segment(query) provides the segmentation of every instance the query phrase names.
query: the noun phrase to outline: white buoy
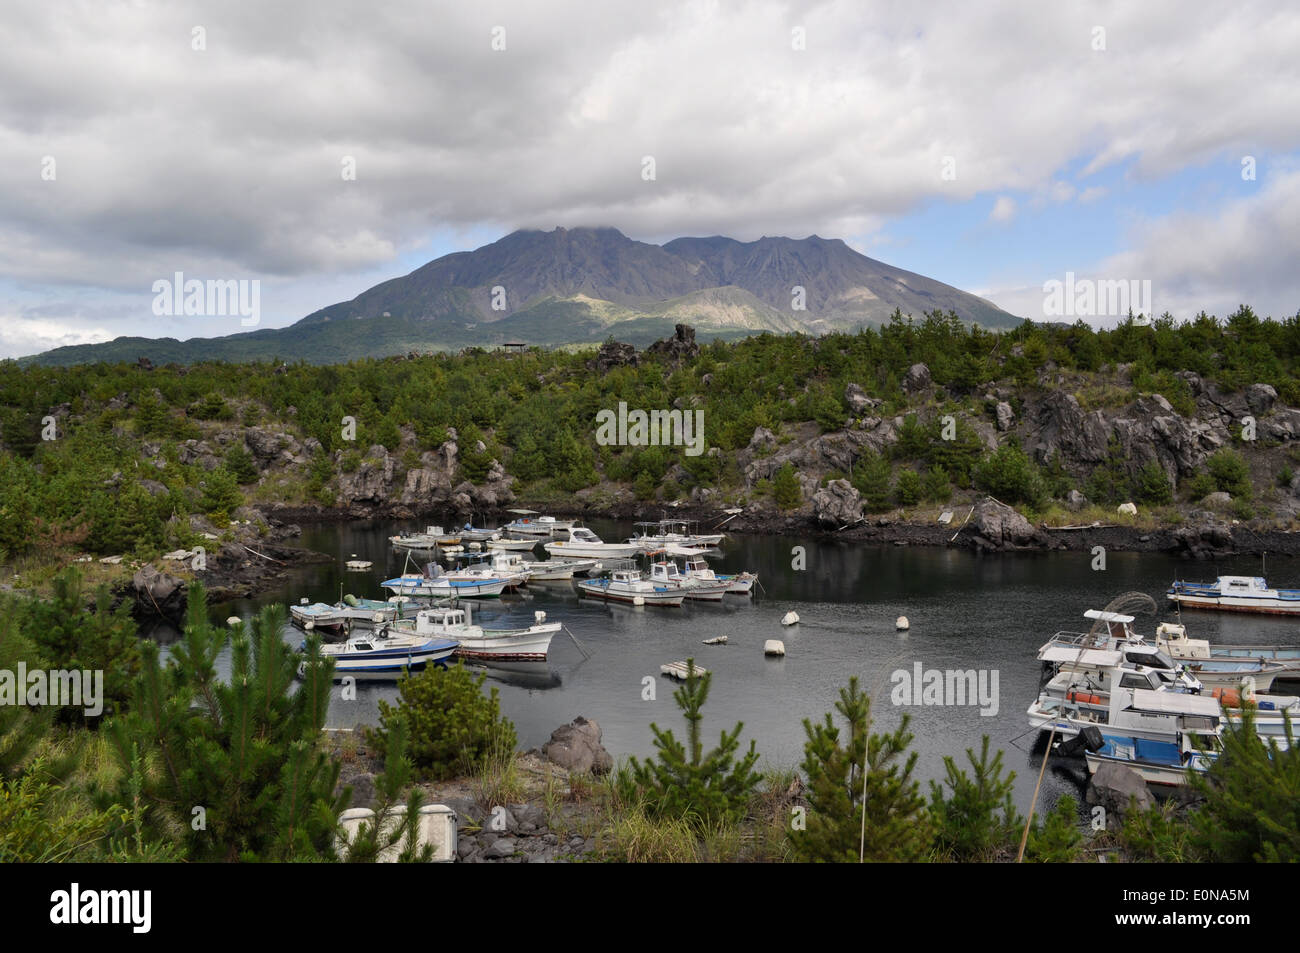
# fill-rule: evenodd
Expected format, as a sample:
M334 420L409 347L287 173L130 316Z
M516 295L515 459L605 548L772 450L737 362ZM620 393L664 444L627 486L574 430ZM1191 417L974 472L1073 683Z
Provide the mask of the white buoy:
M301 597L299 603L299 604L304 606L309 604L309 601L307 597Z
M639 595L634 596L632 601L634 605L639 606L643 606L645 603L644 597Z
M896 621L896 630L901 631L907 631L910 627L910 622L906 616L899 616Z
M781 624L787 626L797 624L800 620L796 612L792 611L788 611L781 621Z
M785 648L783 642L779 640L766 640L764 646L764 655L774 657L784 657L785 653Z
M226 621L228 626L232 627L237 626L242 624L242 619L237 616L230 616Z
M544 624L546 617L545 611L538 610L534 612L535 624L540 625Z

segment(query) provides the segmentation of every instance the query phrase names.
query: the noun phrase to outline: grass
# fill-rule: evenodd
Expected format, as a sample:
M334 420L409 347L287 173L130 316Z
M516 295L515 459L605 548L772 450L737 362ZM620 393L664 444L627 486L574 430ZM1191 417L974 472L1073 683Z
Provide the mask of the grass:
M474 783L475 792L480 803L489 808L523 801L527 796L527 790L518 770L518 755L514 751L497 745L478 765Z

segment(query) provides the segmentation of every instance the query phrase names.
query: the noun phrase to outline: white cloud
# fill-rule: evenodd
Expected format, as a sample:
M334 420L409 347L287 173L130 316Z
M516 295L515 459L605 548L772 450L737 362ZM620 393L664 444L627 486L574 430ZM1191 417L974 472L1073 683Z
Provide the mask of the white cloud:
M1009 222L1014 217L1016 210L1016 202L1011 198L1007 196L1000 196L996 201L989 216L990 221L1001 223Z

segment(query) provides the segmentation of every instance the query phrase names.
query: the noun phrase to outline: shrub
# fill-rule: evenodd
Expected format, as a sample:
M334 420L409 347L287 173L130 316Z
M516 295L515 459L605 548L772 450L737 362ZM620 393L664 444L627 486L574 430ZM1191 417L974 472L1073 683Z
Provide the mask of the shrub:
M1079 829L1078 806L1074 798L1068 794L1061 797L1053 810L1046 818L1041 826L1036 825L1030 830L1025 857L1030 861L1053 863L1068 863L1077 860L1083 843L1083 837Z
M802 504L803 500L802 488L795 470L792 464L788 462L778 470L772 483L774 499L780 509L792 509Z
M744 723L738 722L730 733L723 731L718 746L705 754L701 740L702 708L708 698L712 673L697 674L693 659L688 659L688 677L673 695L687 722L688 734L686 746L676 739L671 730L664 731L651 724L658 760L629 759L630 769L648 814L653 817L687 821L697 829L742 818L761 777L753 768L759 757L752 739L748 751L738 760L734 760Z
M442 779L476 771L494 753L515 748L517 739L513 723L501 716L498 691L494 686L486 697L481 690L486 678L484 673L475 675L459 663L447 669L431 666L416 674L403 677L398 683L399 699L396 707L380 700L380 729L367 731L367 739L382 756L395 721L400 720L406 724L409 755L415 767L428 777Z
M1228 493L1235 497L1249 498L1252 494L1252 488L1248 466L1240 454L1228 448L1224 448L1211 455L1206 462L1206 469L1214 481L1217 489Z
M926 470L922 480L922 495L927 502L946 503L951 499L952 487L947 471L941 466L936 465Z
M894 492L895 498L899 505L904 506L915 505L922 498L922 484L921 477L912 469L904 469L899 472L895 482Z
M931 781L931 813L936 822L938 845L958 861L988 861L999 846L1008 843L1016 836L1023 821L1016 812L1012 799L1015 771L1002 778L1002 751L989 761L989 736L983 735L980 759L968 748L966 754L974 774L973 778L957 767L952 756L944 756L946 772L945 784L951 793L945 797L944 788Z
M1139 501L1152 505L1166 505L1173 502L1172 486L1162 467L1155 461L1150 461L1141 468L1134 482L1134 494Z
M977 465L971 474L975 485L1003 502L1037 505L1043 501L1046 495L1046 487L1041 475L1029 457L1014 444L1006 444Z

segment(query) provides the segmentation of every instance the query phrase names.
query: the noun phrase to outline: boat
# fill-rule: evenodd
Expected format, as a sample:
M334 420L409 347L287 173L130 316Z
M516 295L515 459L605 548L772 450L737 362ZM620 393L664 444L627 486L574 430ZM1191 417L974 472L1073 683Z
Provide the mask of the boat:
M290 606L290 614L292 622L307 631L320 631L325 633L339 635L350 630L350 623L346 614L336 606L319 602Z
M1183 607L1227 611L1292 615L1300 613L1300 589L1270 589L1264 577L1255 577L1226 575L1218 577L1214 583L1200 583L1174 582L1167 592L1167 599Z
M725 585L725 593L749 595L757 579L757 574L745 572L737 574L719 574L712 570L701 555L696 554L688 557L685 563L685 576L690 579L700 579L707 583L719 583Z
M486 561L474 563L449 573L452 578L472 578L478 576L484 576L506 579L506 589L516 589L528 583L531 573L525 566L522 557L516 553L508 552L491 552L484 554L467 554L466 558L486 559Z
M609 576L579 581L576 586L583 595L636 605L681 606L685 598L685 591L679 586L665 586L644 579L640 571L635 569L619 569L612 572Z
M597 568L599 564L597 560L587 559L564 559L555 558L546 560L524 560L523 565L530 573L530 581L560 581L572 579L575 574L589 572Z
M1101 743L1084 753L1090 775L1094 773L1105 763L1116 763L1134 770L1149 784L1176 786L1186 783L1188 772L1204 773L1212 766L1222 748L1223 723L1218 713L1218 700L1201 696L1165 693L1137 689L1124 694L1115 704L1124 713L1121 722L1110 728L1098 728L1093 738ZM1141 730L1131 729L1127 723L1141 723Z
M674 561L662 558L654 559L657 554L651 553L651 582L666 586L679 586L688 599L704 601L722 601L729 584L714 579L710 580L700 576L683 575Z
M392 624L393 631L415 637L452 639L457 645L455 655L460 658L495 661L540 661L546 659L553 636L562 629L561 622L545 622L545 612L535 612L533 625L524 628L506 629L486 629L471 622L468 608L463 606L422 610L412 619Z
M1135 618L1127 615L1090 610L1084 616L1105 623L1106 632L1093 635L1060 632L1046 646L1078 647L1085 643L1097 648L1120 650L1127 661L1166 671L1180 666L1195 674L1206 686L1237 689L1245 683L1250 691L1268 692L1277 678L1300 677L1300 658L1277 660L1245 654L1221 657L1213 655L1207 641L1187 639L1184 626L1166 623L1158 627L1155 644L1149 643L1130 627ZM1261 651L1283 648L1262 646Z
M390 537L390 542L395 548L405 550L430 551L442 546L449 546L458 545L461 541L461 537L456 534L446 534L441 526L429 526L424 533L405 533Z
M616 558L633 556L640 551L640 546L632 543L605 543L592 531L585 527L575 527L570 532L570 539L563 541L555 541L544 544L544 549L553 556L572 557Z
M414 604L399 597L393 597L388 600L379 600L357 597L349 594L333 606L350 621L353 627L362 626L371 626L400 619Z
M325 643L320 646L321 656L334 660L334 680L346 677L396 678L406 671L417 671L431 664L445 663L458 647L455 640L393 633L385 626L373 633L354 636L341 643ZM299 676L304 676L307 663L305 659L299 666ZM306 640L299 647L299 651L306 652Z
M490 550L518 552L530 552L535 548L539 541L535 536L523 539L512 539L500 538L492 540L489 545Z
M696 550L719 545L724 538L724 534L700 534L695 521L676 519L666 519L656 522L639 522L635 524L640 531L627 541L646 551L659 550L670 544L686 550Z
M491 576L466 576L462 574L448 574L435 564L429 563L423 574L407 574L383 581L382 586L398 595L411 596L452 597L467 598L499 596L507 587L507 580Z
M493 541L498 539L501 533L500 529L476 528L467 522L458 532L460 543Z
M575 520L558 520L554 517L539 515L535 511L527 510L513 509L508 511L518 517L502 528L503 534L514 537L551 538L557 534L572 530Z

